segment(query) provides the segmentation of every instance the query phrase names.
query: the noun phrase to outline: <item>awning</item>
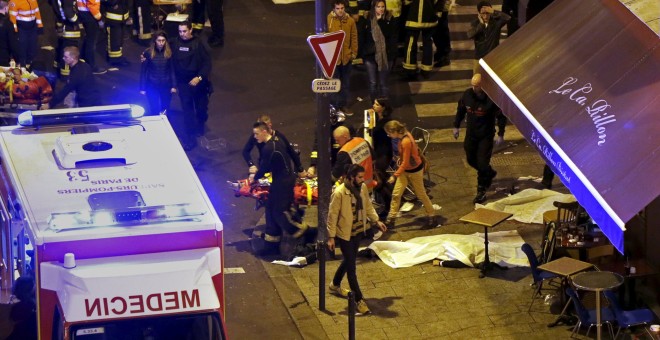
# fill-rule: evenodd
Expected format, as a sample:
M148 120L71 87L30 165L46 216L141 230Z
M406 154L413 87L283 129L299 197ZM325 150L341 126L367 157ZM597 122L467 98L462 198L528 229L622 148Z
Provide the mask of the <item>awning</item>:
M557 0L480 61L484 71L482 87L542 156L619 251L623 252L623 233L626 223L659 195L660 187L660 37L617 0Z

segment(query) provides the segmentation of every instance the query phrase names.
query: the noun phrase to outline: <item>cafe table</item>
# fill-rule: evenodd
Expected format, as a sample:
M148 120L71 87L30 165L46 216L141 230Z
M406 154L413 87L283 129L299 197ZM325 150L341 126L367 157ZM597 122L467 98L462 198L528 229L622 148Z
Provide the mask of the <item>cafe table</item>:
M632 309L636 308L636 291L635 289L636 281L643 278L653 276L658 274L658 271L643 258L627 260L623 259L599 265L598 268L603 271L610 271L622 275L624 278L624 282L619 295L621 305L628 309ZM626 264L630 264L630 268L634 268L634 272L632 271L626 270ZM626 293L629 301L626 304Z
M593 268L595 266L590 263L574 259L570 257L563 257L558 259L557 259L538 266L538 269L556 274L562 277L561 288L561 302L564 306L562 311L555 321L547 326L552 328L561 322L566 322L565 313L570 302L565 300L564 296L565 289L568 284L568 277L577 273Z
M579 289L596 292L597 340L601 339L601 331L602 326L601 319L601 309L600 296L602 291L615 289L625 282L622 275L616 273L605 271L591 271L577 274L571 278L573 285Z
M481 278L485 277L487 271L491 270L492 265L489 259L488 244L488 229L496 226L513 215L514 214L489 209L483 208L479 208L464 216L459 219L461 221L467 222L479 225L484 226L485 242L485 259L481 266L481 271L479 277Z

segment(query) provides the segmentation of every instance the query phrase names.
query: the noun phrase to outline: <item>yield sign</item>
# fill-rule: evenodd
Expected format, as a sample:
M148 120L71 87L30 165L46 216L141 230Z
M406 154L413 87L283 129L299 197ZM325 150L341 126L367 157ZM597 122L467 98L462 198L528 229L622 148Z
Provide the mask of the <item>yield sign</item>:
M321 64L323 72L326 78L332 78L338 59L339 54L343 45L345 34L344 30L326 34L309 36L307 39L308 43L316 57L317 61Z

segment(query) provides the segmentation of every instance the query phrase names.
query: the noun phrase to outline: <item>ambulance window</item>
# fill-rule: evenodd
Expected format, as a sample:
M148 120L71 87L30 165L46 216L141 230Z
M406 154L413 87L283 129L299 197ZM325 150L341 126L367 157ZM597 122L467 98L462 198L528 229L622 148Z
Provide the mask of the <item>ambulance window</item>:
M71 340L171 340L223 340L222 326L217 314L211 313L209 314L181 315L151 318L144 318L96 323L86 323L82 325L74 325L71 329Z

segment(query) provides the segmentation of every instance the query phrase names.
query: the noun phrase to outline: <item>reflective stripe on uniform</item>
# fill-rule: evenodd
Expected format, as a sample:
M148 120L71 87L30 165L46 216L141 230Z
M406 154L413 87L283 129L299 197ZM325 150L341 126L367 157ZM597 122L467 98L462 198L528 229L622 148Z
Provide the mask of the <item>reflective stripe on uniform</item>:
M123 21L125 15L121 14L106 12L105 15L107 19L117 21Z
M81 36L81 32L79 31L64 31L62 37L65 38L80 38Z
M202 23L193 23L192 26L193 29L202 30L204 28L204 24Z
M280 242L281 240L281 236L275 236L269 235L264 233L264 240L267 242L274 242L272 243Z

